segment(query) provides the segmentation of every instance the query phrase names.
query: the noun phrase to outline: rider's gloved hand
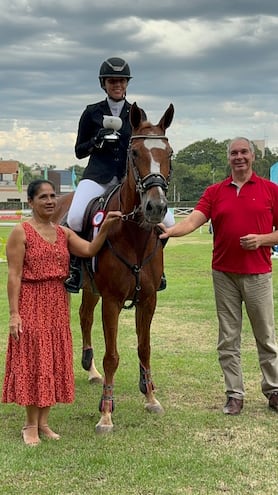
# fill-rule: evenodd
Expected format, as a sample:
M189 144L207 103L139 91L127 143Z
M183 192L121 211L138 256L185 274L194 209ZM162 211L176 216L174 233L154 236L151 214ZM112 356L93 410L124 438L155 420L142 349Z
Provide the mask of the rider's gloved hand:
M100 128L96 136L92 139L94 139L94 144L97 146L101 145L105 137L106 136L114 133L113 129Z

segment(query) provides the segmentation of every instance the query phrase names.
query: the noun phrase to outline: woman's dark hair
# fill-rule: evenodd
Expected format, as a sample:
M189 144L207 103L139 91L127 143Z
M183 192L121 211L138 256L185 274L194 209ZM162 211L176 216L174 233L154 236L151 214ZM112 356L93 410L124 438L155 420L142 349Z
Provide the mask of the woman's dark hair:
M55 187L53 182L46 179L40 178L38 178L29 183L27 190L27 196L28 200L33 200L34 198L38 193L40 188L43 184L50 184L55 192Z

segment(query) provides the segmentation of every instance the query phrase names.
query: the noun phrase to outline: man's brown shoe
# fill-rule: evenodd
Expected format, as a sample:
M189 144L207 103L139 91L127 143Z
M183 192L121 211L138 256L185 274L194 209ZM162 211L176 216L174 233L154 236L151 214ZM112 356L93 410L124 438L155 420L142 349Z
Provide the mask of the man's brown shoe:
M223 410L224 414L233 415L239 415L243 406L243 400L232 397L228 397L227 402L224 407ZM278 398L277 400L277 408L278 406Z
M278 392L275 392L271 394L269 398L269 407L277 412L278 412Z

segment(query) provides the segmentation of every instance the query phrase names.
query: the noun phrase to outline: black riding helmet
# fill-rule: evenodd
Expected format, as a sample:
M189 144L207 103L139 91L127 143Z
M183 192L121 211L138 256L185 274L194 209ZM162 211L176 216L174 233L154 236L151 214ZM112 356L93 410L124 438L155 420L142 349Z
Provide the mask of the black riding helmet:
M104 89L104 79L108 77L112 77L125 78L128 80L132 79L129 66L127 62L121 58L117 57L109 58L103 62L100 68L99 75L99 79L102 89Z

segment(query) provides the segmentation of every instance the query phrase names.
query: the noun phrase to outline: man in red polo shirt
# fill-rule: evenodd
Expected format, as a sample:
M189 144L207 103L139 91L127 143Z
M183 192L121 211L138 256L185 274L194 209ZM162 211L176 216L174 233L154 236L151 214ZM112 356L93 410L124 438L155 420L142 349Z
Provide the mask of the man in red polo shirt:
M220 363L224 376L227 400L222 412L232 415L240 414L245 394L241 367L240 352L242 321L242 306L244 302L256 342L262 375L262 391L268 400L269 407L278 412L278 348L276 343L275 332L272 279L271 246L278 244L278 186L272 182L256 175L251 168L255 158L253 145L247 138L239 137L232 140L228 146L228 158L231 169L231 176L219 183L211 185L206 189L192 213L182 221L169 228L162 227L166 233L160 234L162 239L190 234L210 219L213 227L213 243L212 272L219 328L218 350Z

